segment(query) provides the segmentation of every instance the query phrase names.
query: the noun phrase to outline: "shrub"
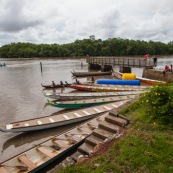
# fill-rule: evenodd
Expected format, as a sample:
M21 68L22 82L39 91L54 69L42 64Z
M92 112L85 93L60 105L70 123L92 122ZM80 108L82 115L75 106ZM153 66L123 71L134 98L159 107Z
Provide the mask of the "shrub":
M140 100L142 103L146 108L146 115L150 118L154 120L158 120L160 123L167 124L171 125L173 122L173 85L158 85L151 88L150 92L144 93L140 99Z

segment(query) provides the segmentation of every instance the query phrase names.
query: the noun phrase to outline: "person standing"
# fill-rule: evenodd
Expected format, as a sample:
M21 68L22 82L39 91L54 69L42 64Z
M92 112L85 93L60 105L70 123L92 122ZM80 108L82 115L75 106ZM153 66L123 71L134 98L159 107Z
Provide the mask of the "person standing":
M144 60L148 60L149 54L145 54L147 55L144 55Z
M157 64L157 57L155 55L153 58L153 62L156 67Z
M55 82L53 80L52 82L52 87L56 86L55 85Z
M95 81L94 77L92 75L91 80L91 82L94 83Z
M170 72L173 72L173 65L171 63L170 66Z

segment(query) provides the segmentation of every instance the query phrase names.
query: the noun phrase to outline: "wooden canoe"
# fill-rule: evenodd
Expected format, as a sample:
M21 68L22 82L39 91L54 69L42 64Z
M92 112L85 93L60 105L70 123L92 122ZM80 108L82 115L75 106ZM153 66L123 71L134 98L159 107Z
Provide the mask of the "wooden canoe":
M35 173L39 171L45 167L46 166L58 159L71 150L75 147L79 146L92 132L94 129L98 128L99 123L103 121L105 121L104 120L108 113L105 113L105 114L91 120L66 132L59 135L54 136L50 139L43 142L39 144L37 144L31 148L15 156L13 156L7 160L1 163L0 164L0 173L17 173L21 172L30 173Z
M88 99L80 100L64 101L49 101L48 99L48 104L55 107L64 108L71 108L69 109L78 108L82 108L91 106L95 106L104 104L108 103L113 102L124 100L132 99L137 95L124 95L122 96L116 96L103 98L103 97L95 99Z
M140 77L136 76L136 79L139 80L140 80L140 82L152 85L156 85L165 84L169 82L162 81L151 79ZM122 77L122 74L124 74L119 72L114 72L114 76L118 78L119 79L123 78Z
M78 90L83 91L87 91L102 92L110 92L125 91L142 91L146 90L150 88L149 86L134 86L118 85L71 85L68 87Z
M111 71L107 72L77 72L73 71L75 72L71 72L73 76L78 77L92 76L101 76L104 75L102 76L106 75L110 75L113 73Z
M44 96L52 99L56 99L60 101L73 100L78 100L87 99L103 97L119 96L124 95L130 95L139 94L143 92L144 91L131 91L127 92L92 92L76 93L61 93L45 92L43 94Z
M41 86L45 88L61 88L70 86L72 84L65 84L63 85L57 84L53 86L54 85L43 85L41 82Z
M104 112L112 110L114 108L118 107L126 102L128 100L123 100L125 101L113 102L111 103L98 106L87 108L69 112L56 115L54 115L43 117L15 122L10 123L6 125L2 128L0 128L0 131L5 132L26 132L39 130L57 127L86 120L92 118L100 113L104 113Z
M144 83L152 85L158 85L165 84L168 82L156 80L145 78L140 77L136 77L136 79L137 79Z

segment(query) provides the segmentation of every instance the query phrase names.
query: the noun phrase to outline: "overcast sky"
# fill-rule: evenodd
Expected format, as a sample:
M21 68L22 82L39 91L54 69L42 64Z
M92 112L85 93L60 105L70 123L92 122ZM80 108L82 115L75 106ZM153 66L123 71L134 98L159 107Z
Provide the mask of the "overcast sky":
M124 38L136 40L143 40L147 41L151 40L156 41L160 41L166 43L173 40L173 0L0 0L0 46L14 42L49 43L47 44L56 43L60 44L69 43L79 39L89 38L89 36L94 35L96 39L100 39L104 40L110 38Z

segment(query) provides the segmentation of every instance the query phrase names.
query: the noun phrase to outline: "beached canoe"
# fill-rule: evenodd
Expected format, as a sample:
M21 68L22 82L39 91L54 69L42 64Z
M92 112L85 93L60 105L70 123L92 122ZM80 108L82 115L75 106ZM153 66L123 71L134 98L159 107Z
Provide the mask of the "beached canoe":
M34 131L51 128L57 127L86 120L92 118L100 113L104 113L104 112L112 110L114 108L118 107L126 102L128 100L123 100L125 101L113 102L111 103L98 106L92 107L87 108L60 114L43 117L15 122L10 123L0 128L0 131L5 132L27 132Z
M150 88L149 86L130 86L126 85L128 86L124 85L70 85L69 87L77 90L84 91L102 92L110 92L125 91L142 91L146 90Z
M145 78L140 77L136 77L136 79L137 79L144 83L152 85L156 85L167 84L167 82L163 81L156 80Z
M49 101L48 99L48 104L55 107L64 108L71 108L69 109L78 108L82 108L91 106L95 106L104 104L108 103L113 102L124 100L132 99L137 95L122 95L124 96L119 96L107 97L105 98L103 97L95 99L88 99L80 100L64 101Z
M107 75L111 75L112 73L112 71L106 72L77 72L73 71L75 72L71 72L73 76L78 77L92 76L101 76L104 75L102 76Z
M12 156L7 160L1 163L0 164L0 173L17 173L21 172L30 173L36 173L42 170L47 166L56 160L59 159L72 149L78 146L91 134L94 129L98 128L99 123L104 121L106 115L108 114L105 114L98 117L89 121L66 132L59 135L54 136L50 139L43 142L39 144L34 145L33 147L15 156Z
M128 92L91 92L75 93L59 93L47 92L43 92L43 94L44 96L52 99L56 99L60 101L73 100L78 100L87 99L103 97L119 96L124 95L130 95L139 94L143 92L144 91L130 91Z
M139 80L140 80L140 82L152 85L156 85L165 84L168 82L162 81L151 79L145 78L136 76L136 79ZM118 78L119 79L121 79L123 74L124 73L117 72L113 72L114 76Z

